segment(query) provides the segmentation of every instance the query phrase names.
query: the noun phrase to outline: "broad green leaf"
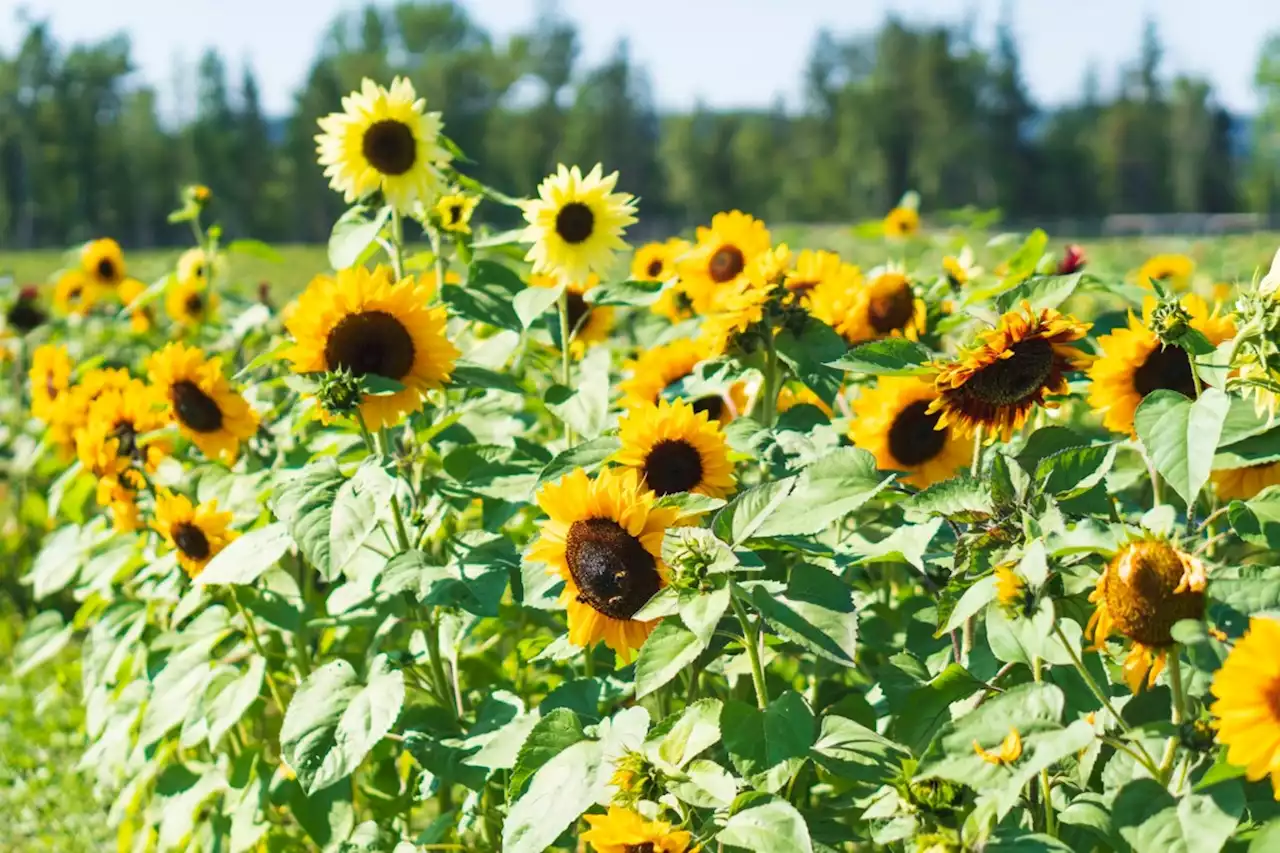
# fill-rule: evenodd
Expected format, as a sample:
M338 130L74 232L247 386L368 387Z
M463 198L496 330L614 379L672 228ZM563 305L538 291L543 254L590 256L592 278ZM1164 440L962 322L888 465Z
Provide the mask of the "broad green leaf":
M266 571L278 562L292 544L292 538L286 525L282 522L276 522L241 535L211 559L206 567L194 580L197 585L233 584L238 585L252 584Z
M563 476L581 467L591 473L622 446L617 436L601 436L579 444L560 453L540 471L537 481L538 485L558 480Z
M855 666L858 618L852 589L833 573L818 567L802 563L792 568L785 593L775 596L759 586L753 590L752 602L765 618L771 628L785 638L831 661L847 667Z
M590 349L585 358L573 367L573 391L558 385L548 390L547 407L582 438L592 439L600 435L608 421L609 385L609 369L610 357L608 348L603 346Z
M564 289L564 284L559 284L553 287L538 287L530 286L525 288L516 294L513 300L513 307L523 329L528 329L551 308L556 305L560 296Z
M138 734L138 744L143 747L150 746L183 721L193 696L201 694L213 672L209 651L226 635L224 630L206 636L179 652L170 656L151 682L151 689Z
M332 581L338 574L330 560L330 534L333 506L339 489L346 481L332 458L325 457L299 469L285 469L279 472L274 481L272 510L288 528L301 553L326 581Z
M773 800L763 805L755 806L733 814L716 837L719 843L745 849L757 853L812 853L813 847L808 828L803 816L789 803L783 800Z
M1057 308L1071 296L1079 285L1083 276L1080 272L1062 276L1035 276L998 295L995 301L996 309L1003 313L1019 308L1023 301L1028 301L1034 311Z
M983 609L996 598L996 580L994 575L988 575L973 583L963 594L951 612L946 623L939 629L935 636L941 636L951 631L959 628L971 617Z
M261 693L265 671L265 660L256 655L250 659L248 669L239 677L222 689L213 701L208 718L208 741L211 749L216 749L223 736L238 723Z
M22 580L32 585L34 598L38 601L63 589L73 582L84 562L88 543L81 527L77 525L68 525L45 537L28 573Z
M508 786L508 794L514 799L522 792L525 782L542 766L561 752L585 738L583 727L577 715L567 708L558 708L548 712L536 722L517 754Z
M445 288L442 292L442 298L453 314L489 325L518 332L525 328L514 307L516 297L527 289L525 284L513 270L495 261L477 260L469 267L466 281L462 286Z
M15 676L20 677L38 668L58 655L71 639L74 626L64 623L61 613L55 610L48 610L40 613L29 621L25 627L22 638L15 647L13 657L16 665Z
M903 691L901 697L890 703L897 715L890 724L888 733L891 738L918 752L924 749L940 726L949 720L949 707L953 702L970 695L984 686L959 664L953 663L928 682L917 682L915 687Z
M910 755L907 749L858 723L837 715L826 715L822 719L818 738L812 749L813 759L825 769L841 778L863 782L869 785L877 785L887 783L900 772L902 761Z
M707 592L691 591L682 593L679 598L678 609L681 620L689 630L693 632L703 647L709 645L716 628L729 606L730 594L727 584Z
M921 375L929 371L928 363L934 359L934 354L924 346L904 338L886 338L881 340L860 345L851 350L843 357L828 364L832 367L857 374L887 376Z
M1158 472L1187 504L1193 503L1209 476L1220 433L1229 405L1229 398L1217 388L1207 388L1194 403L1176 391L1158 390L1148 395L1139 406L1135 414L1135 428L1143 446Z
M720 720L724 704L718 699L702 699L688 706L651 751L656 753L656 757L670 768L681 769L699 754L721 740Z
M973 523L990 516L993 512L991 488L986 481L973 478L965 472L958 476L932 485L903 501L902 505L905 510L916 512L940 515L960 523Z
M714 517L712 527L716 536L736 547L755 535L760 526L787 500L796 486L797 478L789 477L756 486L740 494Z
M620 305L646 307L656 302L663 288L663 281L628 280L617 282L611 282L598 285L585 294L585 300L592 305Z
M759 537L816 534L826 529L829 525L856 510L878 494L895 479L895 475L883 476L877 469L874 455L860 448L841 448L807 465L797 477L795 486L787 500L770 513L755 530L754 535Z
M723 741L735 768L757 788L771 792L778 791L800 767L814 742L814 717L806 702L799 694L789 690L774 698L764 711L736 700L727 700L721 712L720 725Z
M1220 446L1213 462L1213 470L1225 470L1269 464L1280 460L1280 427L1271 431L1251 436L1228 446Z
M775 343L779 357L798 379L828 405L832 404L842 385L843 377L840 370L827 364L841 358L847 350L847 345L842 337L829 326L810 317L798 336L789 328L785 328L777 335Z
M1038 462L1035 474L1036 481L1042 484L1044 493L1056 495L1078 494L1100 483L1113 465L1118 446L1115 442L1105 444L1068 448L1051 454Z
M1156 781L1151 779L1137 779L1124 786L1116 796L1112 809L1112 821L1116 831L1134 853L1157 850L1163 853L1213 853L1222 849L1238 824L1245 806L1243 790L1238 780L1230 780L1176 799Z
M664 619L645 642L638 655L635 667L635 679L636 699L642 698L666 684L684 668L695 660L706 646L694 633L674 619Z
M361 207L352 208L342 215L334 224L328 244L329 263L334 270L341 270L364 263L376 250L376 241L381 230L390 219L391 209L385 206L380 208L372 220L365 217L366 211Z
M283 263L284 257L276 249L261 240L251 239L236 239L227 244L226 251L230 254L238 254L273 263Z
M494 389L513 394L524 394L523 390L517 381L511 375L503 373L478 365L463 362L459 362L453 366L449 381L452 386L463 388L486 389Z
M1051 425L1037 430L1029 436L1016 458L1020 466L1029 473L1033 474L1037 471L1040 461L1061 451L1071 448L1088 446L1092 443L1088 438L1066 427Z
M1229 504L1227 516L1234 532L1243 539L1251 544L1280 551L1280 487L1269 487L1246 502L1234 501Z
M354 476L342 484L334 498L329 535L331 566L334 572L340 571L352 560L381 520L388 518L390 499L396 488L395 482L377 460L367 459L357 470Z

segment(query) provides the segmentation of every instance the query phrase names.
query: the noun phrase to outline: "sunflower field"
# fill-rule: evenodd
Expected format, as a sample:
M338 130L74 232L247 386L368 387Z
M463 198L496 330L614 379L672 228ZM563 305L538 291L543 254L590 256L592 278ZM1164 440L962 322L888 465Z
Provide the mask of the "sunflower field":
M0 550L7 577L37 603L9 662L21 674L79 657L79 765L119 851L590 851L616 853L903 851L1272 851L1280 847L1280 261L1238 281L1176 254L1097 264L1081 247L1051 248L1044 232L999 236L931 224L910 192L882 221L860 225L859 256L788 246L748 212L724 211L694 233L631 247L644 211L616 172L563 166L519 199L469 179L442 117L401 80L367 81L318 126L317 164L351 208L333 227L327 262L296 295L257 290L242 270L275 250L254 240L223 240L215 188L187 187L171 220L191 227L192 247L152 284L131 278L126 254L107 236L71 251L51 294L25 287L5 304L0 430Z

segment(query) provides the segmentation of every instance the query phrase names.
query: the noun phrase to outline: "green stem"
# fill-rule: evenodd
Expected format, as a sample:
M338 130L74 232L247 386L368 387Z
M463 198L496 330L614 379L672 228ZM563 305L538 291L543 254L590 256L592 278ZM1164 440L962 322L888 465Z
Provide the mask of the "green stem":
M405 523L402 514L400 504L396 495L392 494L390 498L390 504L392 511L398 545L401 551L408 551L412 549L411 541L408 535Z
M743 633L742 639L750 661L752 680L759 708L763 710L767 708L769 699L759 652L759 634L757 628L753 626L745 609L731 587L730 594L730 603L739 622Z
M1039 781L1041 793L1043 798L1045 829L1045 833L1056 838L1057 832L1055 815L1052 801L1050 776L1047 768L1041 768L1039 775Z
M1127 733L1131 731L1131 727L1118 713L1073 648L1057 622L1054 623L1053 632L1069 656L1073 665L1084 680L1095 697L1113 718L1122 730Z
M391 214L391 224L392 228L391 241L392 249L391 258L394 274L397 281L404 278L403 239L403 221L400 212L393 206Z
M1181 674L1179 645L1175 643L1167 653L1172 699L1172 721L1175 727L1180 726L1184 719L1185 694ZM1174 765L1179 736L1176 732L1168 741L1161 761L1159 779L1166 784Z
M562 290L558 300L558 307L561 349L561 383L565 388L572 389L571 380L571 364L568 292L567 287ZM564 431L566 444L572 446L575 440L573 431L569 424L565 423Z
M771 331L766 334L766 360L763 385L761 393L762 398L761 407L761 421L766 428L772 428L776 414L777 400L781 384L780 379L779 362L775 339Z
M439 636L439 623L433 614L426 618L426 637L430 663L432 671L432 679L435 684L438 699L442 704L447 706L456 718L460 718L462 713L460 702L460 693L451 689L440 651Z
M1147 466L1152 485L1153 497L1153 509L1162 505L1162 492L1161 479L1152 462L1144 450L1142 455Z
M441 251L441 244L439 232L433 227L429 227L428 232L431 245L436 281L435 293L431 301L436 302L443 300L443 290L445 283L445 272L443 259Z
M286 713L286 706L282 699L278 686L272 674L268 656L260 640L254 619L251 614L240 602L234 584L228 587L233 605L241 617L245 622L248 636L255 650L263 659L265 664L264 668L265 680L270 694L283 720Z
M979 424L975 427L972 459L970 469L970 475L976 478L980 472L984 431L983 425Z

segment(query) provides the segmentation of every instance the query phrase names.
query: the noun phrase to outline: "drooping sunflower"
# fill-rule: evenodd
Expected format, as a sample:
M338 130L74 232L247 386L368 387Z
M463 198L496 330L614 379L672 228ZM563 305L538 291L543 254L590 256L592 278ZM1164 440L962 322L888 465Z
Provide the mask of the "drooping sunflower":
M153 324L152 310L150 305L142 305L129 310L128 314L132 331L138 334L143 334L150 330ZM137 299L146 289L146 285L135 279L128 278L118 286L118 291L122 304L127 307Z
M1216 718L1217 740L1228 747L1227 762L1246 769L1246 778L1256 782L1269 775L1275 798L1280 801L1280 659L1275 652L1280 646L1280 622L1266 617L1253 617L1245 634L1236 644L1214 676L1211 691L1218 698L1209 709Z
M738 280L759 255L768 251L772 245L770 234L763 222L738 210L715 214L709 227L700 226L696 231L696 246L678 261L677 268L685 290L692 303L695 312L702 314L708 313L720 289Z
M884 232L887 237L898 239L911 236L919 232L920 222L919 212L915 208L899 206L890 210L883 219L883 226Z
M35 349L32 356L32 365L28 374L30 385L32 415L39 420L48 423L54 418L54 406L58 397L69 388L72 365L70 356L64 345L44 344Z
M1168 650L1174 643L1170 630L1178 620L1203 618L1205 608L1206 569L1200 561L1163 540L1143 539L1127 543L1106 566L1088 600L1097 605L1085 632L1098 649L1113 632L1131 640L1131 648L1123 665L1125 683L1136 694L1144 685L1152 686L1165 665Z
M665 821L647 821L638 813L630 809L610 806L606 815L584 815L590 829L581 834L581 840L588 842L596 853L688 853L693 838L689 832L674 829Z
M215 313L218 303L216 294L211 292L203 279L187 278L173 283L166 289L165 302L166 312L175 323L184 326L196 326L206 321Z
M646 486L660 496L683 492L697 493L715 498L724 498L735 489L735 479L724 436L717 421L711 420L707 412L696 412L688 402L663 400L656 405L637 406L627 411L619 422L621 448L612 458L614 462L639 472Z
M474 212L480 201L480 197L462 193L450 193L441 197L434 207L434 211L440 222L442 228L447 231L463 234L471 234L470 222Z
M171 343L148 358L147 369L149 380L163 404L162 412L166 421L177 424L181 433L189 439L207 456L214 459L233 460L238 454L240 442L252 436L257 430L258 418L243 397L233 389L223 373L220 358L206 359L201 350L178 343Z
M63 316L85 316L99 300L100 294L98 286L81 270L69 270L60 275L55 284L54 293L54 304L56 312Z
M901 271L887 269L865 285L848 290L847 309L830 324L851 344L855 344L887 337L905 337L915 341L925 329L926 309L924 301L916 297L912 284ZM820 299L815 291L814 302Z
M1280 483L1280 462L1271 462L1237 468L1212 471L1211 478L1218 496L1222 501L1239 500L1249 500L1269 486Z
M164 455L163 443L153 440L144 440L142 436L163 426L165 422L153 389L133 378L125 388L106 391L89 404L85 426L76 433L77 453L84 469L100 477L116 475L132 465L143 464L151 471Z
M318 160L335 191L342 193L347 204L380 190L388 204L403 213L410 213L416 202L429 203L438 191L440 183L438 170L449 162L451 155L440 143L442 124L440 112L426 112L426 100L418 98L411 81L397 76L387 90L365 77L360 90L342 98L343 111L318 119L322 133L316 136Z
M118 243L113 239L105 238L89 242L82 249L80 258L82 272L96 285L103 288L114 288L126 279L126 268L122 250Z
M559 575L566 584L561 600L567 607L570 643L585 647L603 640L625 664L657 625L631 619L666 583L669 570L660 556L665 532L676 520L677 510L654 506L657 496L644 486L636 469L604 469L591 479L579 468L555 482L545 485L538 492L537 503L550 518L540 523L540 534L527 551L528 560L546 563L549 572Z
M1130 312L1128 326L1099 337L1098 345L1102 355L1087 370L1091 382L1087 400L1091 407L1102 414L1104 426L1113 431L1134 434L1134 413L1144 398L1155 390L1164 389L1172 390L1194 399L1196 395L1191 363L1187 352L1179 346L1165 346L1150 328L1156 299L1146 299L1141 322ZM1200 295L1188 294L1180 300L1191 318L1190 326L1199 331L1215 346L1235 336L1235 323L1231 316L1219 316L1217 305L1211 311Z
M216 499L195 505L185 496L162 490L156 496L156 515L150 526L165 539L169 545L177 550L179 563L189 577L194 578L202 572L210 560L239 534L229 529L233 513L218 510Z
M786 274L785 285L801 305L808 305L818 287L837 288L850 291L862 285L862 274L857 266L844 262L837 253L820 250L816 251L805 249L796 256L794 269Z
M710 352L718 355L726 353L736 338L764 320L765 309L790 265L790 252L785 243L756 256L748 266L745 273L727 284L721 285L713 292L701 330L702 337Z
M108 509L112 518L113 530L118 533L128 533L138 530L141 526L140 512L137 501L137 495L146 485L143 475L137 469L128 468L117 474L100 478L95 492L98 504Z
M1020 428L1036 405L1053 408L1056 404L1045 396L1067 392L1066 371L1085 369L1091 357L1070 344L1083 338L1091 325L1048 308L1036 313L1025 301L1021 308L1004 313L996 327L979 333L976 343L963 350L955 360L941 364L934 383L940 394L929 406L929 413L942 412L938 427L950 427L963 436L971 436L978 427L985 428L987 444L1001 438L1006 441Z
M1189 285L1195 266L1194 261L1186 255L1176 254L1163 254L1153 256L1143 263L1137 274L1138 284L1143 287L1150 288L1153 281L1158 281L1172 290L1179 291L1184 289Z
M917 377L881 377L874 387L864 388L852 405L853 416L850 423L849 436L854 444L872 453L880 469L906 472L905 482L922 488L949 478L970 461L972 449L952 428L938 425L942 414L930 410L939 395L933 384Z
M533 263L532 272L550 274L566 282L583 281L591 274L606 275L614 259L614 252L627 248L622 236L626 227L636 221L634 196L614 191L618 178L617 171L605 177L600 163L584 177L577 166L568 169L560 163L556 173L544 179L538 189L539 197L524 203L524 217L528 223L522 238L532 245L525 258Z
M284 354L298 373L346 370L357 376L374 375L400 382L405 388L390 394L365 396L359 408L367 427L374 430L395 424L406 414L419 410L428 391L441 387L449 378L459 353L445 335L447 316L444 306L429 306L430 293L411 276L394 283L389 269L355 267L339 271L334 278L319 275L311 282L285 324L296 342Z

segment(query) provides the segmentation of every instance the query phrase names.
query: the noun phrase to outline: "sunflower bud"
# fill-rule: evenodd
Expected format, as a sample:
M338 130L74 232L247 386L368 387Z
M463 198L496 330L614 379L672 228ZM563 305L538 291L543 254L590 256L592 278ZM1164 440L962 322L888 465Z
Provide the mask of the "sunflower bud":
M1204 753L1214 749L1216 742L1216 733L1212 724L1206 720L1185 721L1179 728L1179 738L1183 747L1191 751Z
M1186 335L1191 328L1191 315L1178 299L1172 298L1161 302L1153 311L1152 320L1152 329L1163 343L1167 345L1178 345Z
M648 761L642 752L634 751L626 751L617 761L610 782L617 790L613 798L613 804L632 807L642 800L657 801L666 789L666 779L659 769Z
M332 415L338 416L351 414L357 409L363 398L362 379L346 369L324 373L319 377L316 395L318 401L325 411Z

